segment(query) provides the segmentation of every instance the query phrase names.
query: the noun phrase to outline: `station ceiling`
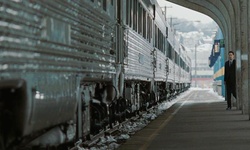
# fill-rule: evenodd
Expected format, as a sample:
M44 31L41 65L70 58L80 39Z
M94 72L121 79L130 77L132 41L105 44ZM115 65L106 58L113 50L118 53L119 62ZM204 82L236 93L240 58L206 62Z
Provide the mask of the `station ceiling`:
M225 38L225 43L227 47L228 45L230 49L235 48L235 46L233 42L232 44L233 39L237 39L236 35L237 36L236 32L240 32L240 29L235 28L239 26L240 26L240 21L243 19L239 20L244 12L244 6L246 11L247 4L247 0L166 0L168 1L182 6L202 13L207 15L211 17L220 27L222 31Z

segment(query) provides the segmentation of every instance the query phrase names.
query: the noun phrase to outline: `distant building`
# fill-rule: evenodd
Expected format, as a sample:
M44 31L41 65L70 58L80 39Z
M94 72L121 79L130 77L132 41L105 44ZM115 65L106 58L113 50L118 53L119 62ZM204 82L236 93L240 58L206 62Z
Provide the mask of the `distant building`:
M190 84L194 87L208 88L212 88L213 80L213 69L209 67L209 63L208 58L211 52L211 51L213 44L213 38L211 37L205 37L203 32L194 31L192 32L185 33L177 32L177 36L182 43L187 49L187 53L191 59L192 63L192 84ZM195 45L197 45L196 49ZM196 52L196 56L195 58L195 54ZM195 64L196 61L196 66Z
M195 56L195 49L191 51L189 51L189 56L191 57L192 63L192 84L190 84L194 87L209 88L213 87L212 86L213 80L213 69L209 67L208 57L211 51L212 44L203 44L196 47L196 59ZM196 62L196 66L195 64Z

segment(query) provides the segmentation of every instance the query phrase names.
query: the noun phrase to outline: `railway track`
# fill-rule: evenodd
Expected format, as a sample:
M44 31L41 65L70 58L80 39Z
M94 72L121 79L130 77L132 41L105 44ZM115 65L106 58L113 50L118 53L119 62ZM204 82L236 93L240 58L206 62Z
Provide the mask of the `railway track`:
M150 121L154 120L157 116L163 112L163 110L159 110L159 106L165 104L163 103L167 103L167 100L163 102L158 104L148 109L149 110L139 112L137 115L121 123L114 125L113 127L101 132L97 135L91 136L91 140L83 141L85 142L80 141L76 142L74 147L69 150L83 150L95 147L96 148L105 148L114 149L124 142L132 135L146 126ZM115 146L109 146L113 144Z

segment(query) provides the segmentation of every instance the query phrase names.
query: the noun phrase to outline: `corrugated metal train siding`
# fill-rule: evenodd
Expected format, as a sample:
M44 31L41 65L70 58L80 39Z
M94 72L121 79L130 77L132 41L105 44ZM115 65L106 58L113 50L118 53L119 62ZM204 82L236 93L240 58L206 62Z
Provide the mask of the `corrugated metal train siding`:
M155 80L164 81L168 80L167 79L167 73L166 66L167 68L166 59L167 59L165 55L165 53L164 55L161 51L157 50L157 59L156 57L157 63L155 75Z
M125 42L127 43L128 51L128 55L126 59L125 60L125 79L137 79L146 80L152 78L153 78L153 66L152 64L153 60L153 56L152 54L153 48L148 42L137 35L134 31L130 30L126 30L125 33Z
M169 73L167 81L170 82L174 82L175 80L175 63L171 60L169 60Z
M0 10L0 35L0 71L20 71L24 69L27 71L40 71L63 72L102 73L115 74L115 69L113 63L115 63L115 56L109 53L112 48L112 38L115 28L115 24L107 14L103 13L97 13L97 8L95 11L86 1L74 0L74 2L63 0L30 1L26 0L21 1L17 0L0 0L1 7Z

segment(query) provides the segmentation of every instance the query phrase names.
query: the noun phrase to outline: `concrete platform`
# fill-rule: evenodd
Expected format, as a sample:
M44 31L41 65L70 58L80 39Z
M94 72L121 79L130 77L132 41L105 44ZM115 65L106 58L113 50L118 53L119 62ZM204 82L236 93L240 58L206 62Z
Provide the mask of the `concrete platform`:
M215 94L208 90L192 90L189 94L184 97L166 111L155 120L151 122L148 126L138 132L134 135L125 143L119 147L119 150L250 150L250 123L248 115L242 115L241 111L234 108L231 110L226 110L226 101L218 98Z

